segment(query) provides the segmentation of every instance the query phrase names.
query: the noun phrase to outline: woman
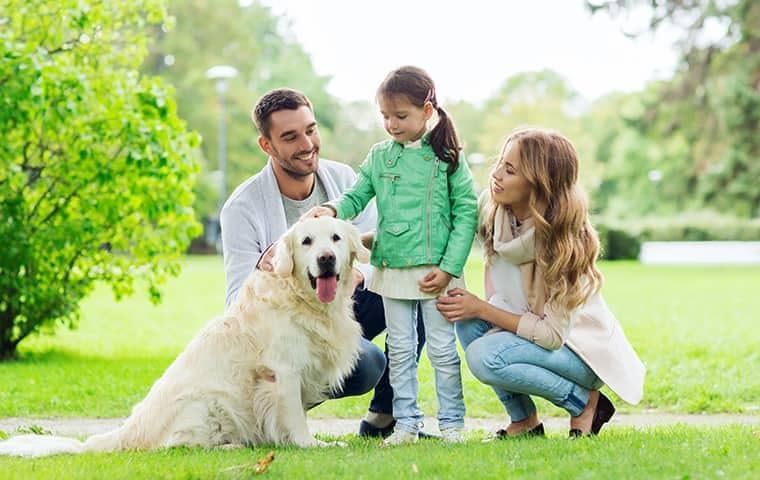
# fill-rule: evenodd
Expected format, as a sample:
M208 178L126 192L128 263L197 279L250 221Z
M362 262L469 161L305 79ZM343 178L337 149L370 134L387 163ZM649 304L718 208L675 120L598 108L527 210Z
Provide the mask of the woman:
M614 413L615 407L598 389L605 384L625 401L636 405L642 397L645 369L600 294L602 276L596 265L599 248L598 236L589 221L585 198L578 184L578 157L570 141L558 133L541 129L525 129L513 133L505 143L501 157L492 170L489 191L481 195L478 233L486 258L486 302L464 289L455 288L439 298L438 309L449 321L454 322L471 371L481 381L492 386L511 418L510 426L496 433L500 437L545 434L530 395L545 398L570 413L570 436L596 435Z

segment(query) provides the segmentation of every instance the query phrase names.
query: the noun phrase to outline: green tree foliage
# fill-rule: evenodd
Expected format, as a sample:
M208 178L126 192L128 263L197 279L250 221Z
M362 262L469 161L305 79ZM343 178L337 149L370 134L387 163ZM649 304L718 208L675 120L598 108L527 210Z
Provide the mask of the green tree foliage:
M683 58L672 80L654 83L637 98L639 105L634 114L627 117L628 124L638 132L636 141L622 147L623 155L646 156L650 164L663 171L662 185L658 185L661 208L710 208L745 217L760 217L760 189L756 188L760 174L760 122L760 3L755 0L715 1L691 0L610 0L587 2L592 11L602 10L621 17L633 11L648 14L648 22L642 28L626 24L624 28L633 36L667 25L683 33L677 44ZM619 170L614 181L620 186L637 182ZM654 155L642 155L633 151L642 147Z
M473 170L479 187L486 187L489 167L498 156L505 139L516 129L529 126L538 126L558 130L572 140L579 152L581 159L581 177L586 188L594 188L599 182L599 167L593 155L595 137L583 127L586 108L577 92L571 88L563 77L551 70L518 73L506 79L497 92L478 107L462 102L456 102L447 107L455 121L469 156L478 153L485 156L486 162Z
M231 65L238 70L239 76L229 82L225 96L227 135L227 160L226 190L228 195L233 188L266 165L266 158L256 143L258 133L250 120L252 107L261 95L272 88L287 86L303 91L313 103L328 155L330 146L330 133L335 127L339 110L337 101L325 92L329 78L315 74L309 55L292 36L284 19L273 15L268 7L252 1L243 6L238 0L183 0L170 3L169 11L176 21L171 32L157 26L154 32L156 40L143 66L143 72L160 76L175 86L179 113L189 126L202 134L202 174L196 190L197 197L196 210L200 217L215 216L219 205L219 178L211 173L218 169L218 154L220 105L214 82L205 76L206 70L215 65Z
M178 117L171 90L160 79L143 76L137 70L147 52L146 27L165 24L166 14L161 0L98 1L64 0L0 0L0 145L0 271L0 358L12 357L19 342L32 333L52 329L59 324L75 326L79 303L98 280L110 284L117 298L132 292L136 281L145 281L153 300L159 300L158 284L169 274L179 273L178 258L200 227L194 219L192 185L198 166L191 153L198 140Z

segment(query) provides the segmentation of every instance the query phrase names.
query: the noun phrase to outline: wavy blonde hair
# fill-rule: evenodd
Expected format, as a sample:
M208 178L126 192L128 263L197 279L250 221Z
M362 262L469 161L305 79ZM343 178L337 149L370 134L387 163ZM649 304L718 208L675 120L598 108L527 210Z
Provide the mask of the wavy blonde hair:
M505 141L503 151L510 142L517 142L520 160L517 170L530 183L529 208L534 221L536 262L543 273L547 301L555 311L567 313L586 302L602 286L603 278L595 263L600 251L598 235L589 220L586 195L578 183L578 158L575 148L569 140L557 132L538 128L527 128L515 131ZM493 243L494 221L497 206L487 194L483 211L483 219L478 232L483 240L485 253L489 259L495 254Z

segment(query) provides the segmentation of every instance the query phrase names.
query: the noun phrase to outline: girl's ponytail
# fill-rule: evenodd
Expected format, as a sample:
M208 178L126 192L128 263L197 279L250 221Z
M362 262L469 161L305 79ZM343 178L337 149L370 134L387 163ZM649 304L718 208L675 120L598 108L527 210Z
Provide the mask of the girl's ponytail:
M453 122L442 107L437 105L434 95L431 100L438 114L439 120L431 132L430 139L431 146L436 154L437 157L449 164L448 172L451 173L455 172L459 165L459 153L462 149Z

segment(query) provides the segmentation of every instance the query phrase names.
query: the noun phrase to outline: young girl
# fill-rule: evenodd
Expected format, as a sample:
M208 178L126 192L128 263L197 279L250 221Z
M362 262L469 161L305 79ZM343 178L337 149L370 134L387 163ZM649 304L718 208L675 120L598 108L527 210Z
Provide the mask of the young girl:
M420 304L425 329L428 355L434 370L439 409L438 420L443 440L452 443L461 442L465 410L462 390L460 364L453 327L436 309L436 297L450 288L463 285L460 279L474 237L477 218L477 202L471 174L462 154L453 123L438 102L433 82L425 70L407 65L391 72L378 88L377 97L385 128L392 139L374 145L361 167L357 182L340 200L328 207L317 207L310 215L333 215L343 219L354 218L375 196L378 210L378 223L373 245L371 263L377 268L368 288L382 295L388 332L387 339L391 385L394 391L393 410L396 426L393 434L385 440L384 444L397 444L417 441L423 415L418 406L416 311ZM435 127L429 132L426 126L435 111L439 117Z
M503 438L521 435L544 435L531 395L545 398L570 413L570 436L597 434L614 413L614 406L598 389L605 384L625 401L635 404L642 398L645 369L601 295L602 276L596 266L599 244L596 232L590 223L584 195L578 184L578 160L576 152L569 140L557 133L541 129L525 129L514 133L506 140L501 156L491 172L490 190L482 195L479 234L487 258L486 275L487 302L462 289L455 289L439 299L439 309L456 327L460 340L465 348L468 365L476 377L493 388L511 418L511 423L496 435Z

